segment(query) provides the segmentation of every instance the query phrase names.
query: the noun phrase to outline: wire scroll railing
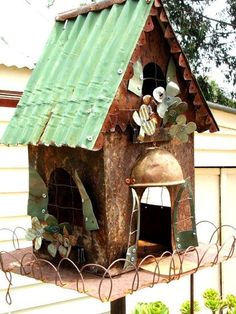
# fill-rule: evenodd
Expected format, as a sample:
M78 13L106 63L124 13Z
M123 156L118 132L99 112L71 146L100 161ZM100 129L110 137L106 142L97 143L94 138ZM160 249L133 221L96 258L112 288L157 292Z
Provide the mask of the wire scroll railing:
M230 225L225 225L218 227L208 221L203 221L197 224L198 227L203 224L211 224L213 231L209 238L209 243L195 247L189 247L185 251L181 252L176 251L172 252L167 251L163 252L161 256L148 255L141 259L135 264L124 258L120 258L112 262L107 268L101 265L89 263L79 267L68 257L62 258L57 265L43 258L39 258L33 253L32 248L20 248L20 240L17 235L17 231L25 228L18 227L12 230L6 228L0 229L0 234L2 231L11 233L11 237L14 250L10 252L4 251L0 251L0 269L4 272L6 280L6 292L5 299L8 304L12 303L10 291L13 284L12 277L12 273L17 273L23 276L29 276L44 282L54 283L59 286L76 290L80 293L84 293L96 297L102 301L111 301L117 298L134 292L144 287L152 287L156 284L180 279L182 276L195 273L201 268L210 267L236 256L236 228ZM122 266L119 275L113 276L112 271L113 267L129 263L128 271L124 272ZM222 235L223 229L231 230L232 234L222 243ZM152 270L148 272L145 266L152 263ZM165 266L165 270L163 274L163 263ZM191 260L191 268L189 265Z

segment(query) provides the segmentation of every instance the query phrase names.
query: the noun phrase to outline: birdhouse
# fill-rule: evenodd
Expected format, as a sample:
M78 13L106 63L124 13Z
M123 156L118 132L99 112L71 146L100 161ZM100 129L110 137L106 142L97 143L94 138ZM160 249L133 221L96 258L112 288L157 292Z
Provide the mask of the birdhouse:
M5 145L28 145L29 159L29 191L28 212L32 217L32 227L26 234L33 241L35 251L41 256L56 262L65 256L72 259L79 266L89 262L106 267L120 258L125 261L119 269L126 270L148 254L159 256L165 251L182 251L198 245L195 221L194 196L194 130L216 132L218 128L173 31L162 4L160 0L114 0L94 3L58 15L53 29L41 57L34 70L13 117L1 140Z

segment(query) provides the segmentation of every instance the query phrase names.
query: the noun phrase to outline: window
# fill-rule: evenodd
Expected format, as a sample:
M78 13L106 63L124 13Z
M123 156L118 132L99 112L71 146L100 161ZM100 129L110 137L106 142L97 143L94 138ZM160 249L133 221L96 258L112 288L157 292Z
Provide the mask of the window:
M153 91L155 88L160 86L166 88L166 81L161 69L156 63L149 63L144 67L143 72L143 85L142 92L143 96L146 95L152 95Z
M83 226L82 200L78 189L74 181L68 172L67 172L61 168L57 168L51 174L48 186L48 195L49 199L48 208L48 212L53 215L57 218L59 223L64 222L69 222L73 226Z

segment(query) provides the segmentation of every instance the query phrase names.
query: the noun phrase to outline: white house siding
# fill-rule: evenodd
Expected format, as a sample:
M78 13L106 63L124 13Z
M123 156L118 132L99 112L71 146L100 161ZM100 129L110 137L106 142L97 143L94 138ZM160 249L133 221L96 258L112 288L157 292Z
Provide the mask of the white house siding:
M220 127L221 131L215 134L196 134L195 141L195 158L196 170L195 183L196 205L196 220L209 220L216 224L223 223L236 223L236 212L235 208L236 200L235 188L236 184L236 172L235 168L236 162L236 114L214 109L213 113ZM4 274L0 272L0 314L11 313L50 313L54 311L58 313L92 313L109 313L110 305L93 299L75 292L57 287L53 285L45 284L29 278L13 275L13 284L11 288L12 305L8 305L5 301L7 282ZM25 147L10 147L0 146L0 228L13 228L20 225L25 227L29 226L30 221L26 214L28 191L27 151ZM159 285L136 292L126 297L127 314L131 313L136 303L141 301L145 302L150 301L161 300L169 306L172 314L176 314L182 302L189 298L189 276L178 281ZM221 290L225 293L236 293L235 281L231 280L236 268L235 261L231 260L222 265L222 270L219 266L200 271L194 275L195 289L195 298L201 300L202 292L207 288L212 287ZM5 128L12 114L14 109L0 108L0 133ZM5 231L0 233L0 248L12 249L11 234ZM199 225L199 241L206 242L213 230L210 226ZM19 231L20 246L28 245L23 239ZM226 230L223 236L223 240L227 237ZM209 311L201 310L203 314ZM222 287L219 285L222 278Z
M23 91L32 71L24 67L22 68L18 68L15 66L8 66L1 64L0 65L0 90L19 91Z
M104 313L108 313L110 308L109 303L103 303L97 300L67 289L63 289L54 285L46 284L33 279L13 274L12 283L10 293L12 300L12 304L8 305L5 300L8 283L4 273L0 271L0 314L10 313L18 314L22 313L41 314L53 313L61 314L66 312L71 314L84 313L93 314ZM7 147L0 144L0 251L5 250L9 251L14 250L11 231L20 226L27 229L30 225L30 219L27 215L28 183L28 159L26 147ZM12 108L8 108L0 107L0 137L15 110ZM19 241L20 247L29 246L29 242L24 240L24 232L20 229L16 231Z
M236 109L226 109L222 106L214 106L215 109L212 109L212 112L217 122L220 129L220 132L213 133L205 132L201 134L196 134L195 139L195 167L236 167Z
M198 134L195 138L195 156L196 176L196 198L197 220L205 219L210 220L217 225L233 225L236 229L236 110L216 105L212 105L212 111L221 131L213 134L206 133ZM219 274L219 281L222 280L221 287L223 295L230 293L236 294L236 282L233 276L236 270L236 260L232 259L222 264L222 268ZM222 244L236 234L235 230L229 227L222 228ZM207 232L206 228L203 232Z
M195 200L196 218L197 222L204 220L210 221L217 226L227 224L236 226L236 110L228 110L221 106L215 106L211 109L221 131L214 133L205 132L201 134L195 133ZM200 301L203 314L210 313L204 306L202 302L202 293L207 288L212 288L217 289L222 292L224 296L229 293L236 294L236 282L235 278L236 264L236 260L234 259L222 263L222 266L216 266L197 272L194 276L194 289L195 299ZM178 313L180 305L183 301L189 298L189 276L178 281L159 285L153 288L147 288L127 297L127 313L130 313L136 302L141 301L145 302L159 300L164 301L169 307L172 314ZM209 224L200 224L198 227L198 236L199 242L207 242L214 231L214 227ZM222 232L222 243L232 235L233 229L225 227Z

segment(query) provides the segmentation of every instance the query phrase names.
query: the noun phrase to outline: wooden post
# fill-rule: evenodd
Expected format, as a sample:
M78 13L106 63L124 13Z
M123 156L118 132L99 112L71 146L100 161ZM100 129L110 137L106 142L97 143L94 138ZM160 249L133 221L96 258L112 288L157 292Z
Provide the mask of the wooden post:
M194 276L192 273L190 276L190 314L194 314Z
M121 297L123 298L120 298L111 302L110 305L110 311L111 309L110 313L113 314L125 314L126 312L126 301L125 297Z

